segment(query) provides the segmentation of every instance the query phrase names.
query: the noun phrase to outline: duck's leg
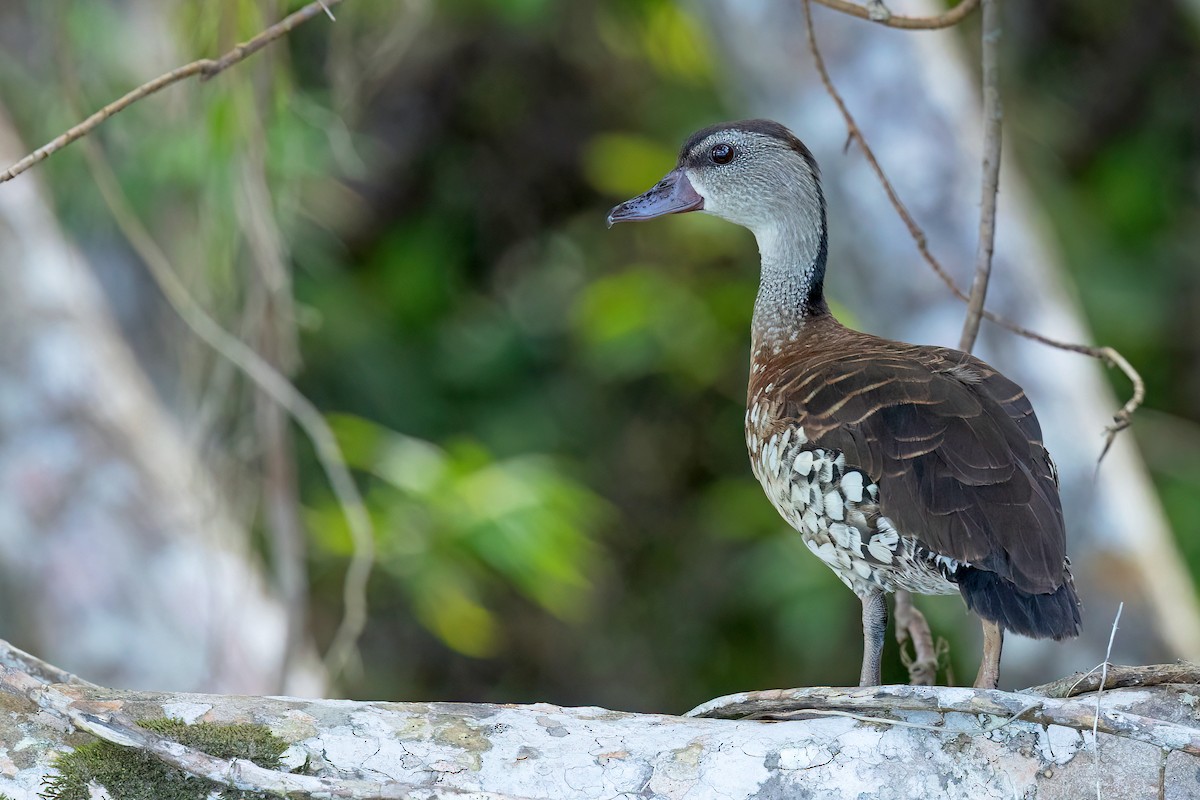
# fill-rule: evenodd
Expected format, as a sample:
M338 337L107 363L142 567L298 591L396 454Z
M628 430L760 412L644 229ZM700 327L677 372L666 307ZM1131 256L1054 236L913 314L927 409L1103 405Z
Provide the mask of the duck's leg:
M881 659L888 614L884 591L878 589L859 596L862 606L862 621L864 648L859 686L877 686L881 684Z
M999 670L1004 630L998 623L988 620L982 620L984 639L982 660L974 684L974 688L993 689L998 688Z

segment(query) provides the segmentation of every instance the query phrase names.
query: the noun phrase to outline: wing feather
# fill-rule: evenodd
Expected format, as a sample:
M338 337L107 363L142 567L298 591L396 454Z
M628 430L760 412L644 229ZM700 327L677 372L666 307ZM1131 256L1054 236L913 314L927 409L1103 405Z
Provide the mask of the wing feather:
M763 371L774 381L778 425L800 425L813 445L844 452L847 466L860 469L878 482L881 512L908 535L916 535L929 550L998 574L1026 593L1052 593L1065 583L1065 533L1054 468L1042 442L1041 431L1030 402L1020 387L980 360L953 350L905 345L847 331L852 342L835 342L821 351L809 346L774 357Z

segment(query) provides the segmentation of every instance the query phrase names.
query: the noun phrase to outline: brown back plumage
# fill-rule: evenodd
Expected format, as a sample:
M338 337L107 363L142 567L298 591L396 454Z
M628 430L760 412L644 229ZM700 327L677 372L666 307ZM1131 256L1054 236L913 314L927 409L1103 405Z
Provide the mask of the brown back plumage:
M989 571L1026 594L1055 594L1069 579L1065 569L1065 532L1053 465L1042 442L1040 428L1028 399L1017 385L977 358L950 349L902 344L846 329L828 315L808 320L799 339L772 355L764 354L750 384L750 397L774 383L768 395L780 428L798 424L813 445L844 452L847 465L860 468L879 483L881 513L932 551Z

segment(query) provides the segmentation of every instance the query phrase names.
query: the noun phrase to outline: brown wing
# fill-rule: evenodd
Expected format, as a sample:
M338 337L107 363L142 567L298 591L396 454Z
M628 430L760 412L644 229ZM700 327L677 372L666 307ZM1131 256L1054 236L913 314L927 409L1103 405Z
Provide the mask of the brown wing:
M1064 583L1065 533L1053 466L1042 443L1040 428L1029 402L1019 387L980 360L952 350L909 346L859 335L865 340L847 356L845 347L823 356L810 351L790 365L785 360L774 365L781 421L799 424L814 445L844 452L847 466L860 468L878 482L881 510L903 533L918 537L931 551L965 561L1008 580L1025 593L1053 593Z

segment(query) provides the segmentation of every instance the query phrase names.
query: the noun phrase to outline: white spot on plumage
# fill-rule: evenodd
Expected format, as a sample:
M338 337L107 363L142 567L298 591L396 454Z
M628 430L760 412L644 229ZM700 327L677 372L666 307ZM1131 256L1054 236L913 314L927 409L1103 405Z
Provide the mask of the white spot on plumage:
M824 515L824 497L818 484L815 482L810 485L810 494L809 505L816 514Z
M810 507L805 510L803 516L803 522L805 526L811 533L816 534L818 531L818 518L816 512Z
M871 566L865 560L854 560L852 564L854 571L857 575L865 580L869 580L872 576Z
M813 464L813 451L809 450L802 450L796 457L793 464L793 470L800 475L807 476L811 471Z
M840 483L841 489L844 494L846 499L855 503L861 502L863 494L863 476L861 472L853 471L845 474L842 478Z
M826 516L834 520L840 521L844 519L844 514L843 499L839 492L835 489L825 494L824 499L824 506Z
M894 558L897 545L899 541L899 535L893 530L878 533L871 537L867 545L867 549L871 556L882 563L890 563Z
M841 549L848 550L853 546L853 539L857 539L857 534L850 529L847 525L835 522L829 526L829 533L836 545Z
M828 483L832 481L834 468L834 461L830 459L823 459L820 468L821 470L818 478L821 483Z

